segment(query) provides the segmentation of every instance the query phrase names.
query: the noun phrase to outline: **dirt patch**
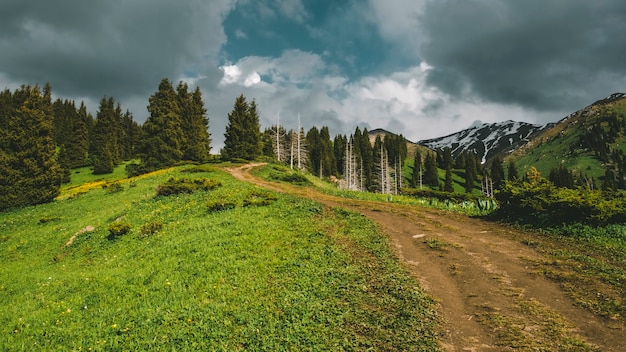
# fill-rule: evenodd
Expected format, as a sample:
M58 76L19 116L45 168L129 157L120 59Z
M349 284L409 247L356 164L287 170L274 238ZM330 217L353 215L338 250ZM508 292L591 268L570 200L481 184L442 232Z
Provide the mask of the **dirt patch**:
M610 320L596 315L576 305L558 284L537 274L537 263L546 262L547 258L532 247L523 244L520 238L532 238L532 234L523 233L490 222L426 208L386 203L351 200L322 194L312 189L268 182L255 177L248 172L259 164L248 164L243 166L227 169L234 177L270 189L310 198L332 207L340 207L361 213L376 222L389 237L398 255L419 281L424 290L438 301L440 314L444 322L440 347L447 351L487 351L522 350L561 351L565 350L586 351L592 350L611 351L623 351L626 345L626 328L623 320Z
M94 231L95 230L94 226L88 225L77 232L64 244L63 248L69 247L75 240L78 236L85 233Z

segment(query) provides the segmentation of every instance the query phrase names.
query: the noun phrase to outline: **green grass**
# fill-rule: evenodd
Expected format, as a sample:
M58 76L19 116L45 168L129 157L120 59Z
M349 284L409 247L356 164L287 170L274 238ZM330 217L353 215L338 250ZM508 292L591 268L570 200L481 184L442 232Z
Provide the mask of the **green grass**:
M71 181L62 185L62 190L71 189L89 182L95 182L100 181L107 182L111 182L123 179L127 177L125 170L125 166L133 162L129 161L121 164L115 167L113 173L109 174L99 175L93 175L93 168L90 166L81 168L73 169L70 176Z
M186 167L178 167L128 180L118 180L124 189L111 193L100 187L85 187L78 193L67 188L56 202L0 214L0 260L4 264L0 273L0 350L22 351L41 350L307 350L437 350L437 321L432 300L426 296L393 254L386 239L368 219L347 211L327 209L312 201L269 192L238 181L221 171L211 168L192 173L180 173ZM223 186L211 191L198 191L191 194L155 197L155 189L169 178L184 177L220 180ZM117 221L131 226L129 233L107 240L109 225ZM210 206L221 202L235 205L220 211L210 211ZM94 183L94 179L87 176L83 182Z
M625 320L626 313L626 225L611 225L604 227L597 227L576 224L557 228L545 229L540 233L552 241L542 241L527 243L550 257L550 261L542 263L539 273L559 283L579 305L598 315L615 320Z

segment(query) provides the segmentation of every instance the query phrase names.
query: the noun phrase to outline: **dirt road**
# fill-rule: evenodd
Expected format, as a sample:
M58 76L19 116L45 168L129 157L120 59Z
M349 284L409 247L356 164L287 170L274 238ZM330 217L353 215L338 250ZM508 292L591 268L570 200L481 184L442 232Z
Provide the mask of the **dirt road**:
M559 285L538 274L539 266L548 260L527 244L534 236L492 223L446 212L395 204L352 200L326 195L307 188L268 182L255 177L248 172L257 164L228 169L236 178L274 190L311 198L332 207L341 207L361 213L379 224L382 231L389 236L399 257L410 269L425 291L438 301L440 314L443 319L441 346L444 351L491 351L522 350L545 351L626 351L626 331L623 320L611 320L599 317L575 305Z

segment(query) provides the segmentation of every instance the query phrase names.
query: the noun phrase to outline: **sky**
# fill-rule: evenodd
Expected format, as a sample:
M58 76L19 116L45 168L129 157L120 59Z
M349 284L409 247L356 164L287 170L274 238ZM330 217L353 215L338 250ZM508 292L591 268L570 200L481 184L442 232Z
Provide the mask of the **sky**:
M262 130L278 122L288 129L297 129L299 114L303 128L327 126L332 135L353 133L356 128L382 128L415 141L443 136L469 127L477 121L488 123L511 120L542 124L555 121L614 92L626 92L626 1L620 0L170 0L1 0L0 5L0 88L15 89L23 84L51 84L54 97L84 101L94 115L103 96L112 97L141 124L148 116L148 97L154 93L163 77L200 87L208 113L213 152L222 148L225 128L236 97L241 94L258 104Z

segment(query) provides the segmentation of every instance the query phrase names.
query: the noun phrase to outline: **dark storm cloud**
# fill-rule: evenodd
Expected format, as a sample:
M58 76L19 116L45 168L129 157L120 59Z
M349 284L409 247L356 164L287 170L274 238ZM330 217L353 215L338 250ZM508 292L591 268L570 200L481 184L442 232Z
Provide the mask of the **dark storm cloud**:
M466 88L486 101L519 105L541 111L569 109L588 103L616 91L626 91L626 40L622 37L626 31L626 2L622 0L527 0L523 1L505 0L429 0L425 6L419 21L422 32L428 39L420 47L420 56L436 68L428 75L429 82L454 95L460 95Z
M205 75L208 66L215 66L215 59L225 38L221 25L221 15L230 8L230 0L205 2L191 1L153 1L147 0L125 1L119 0L99 1L66 0L60 1L38 0L5 0L0 3L0 74L17 83L51 83L54 91L65 96L99 96L106 95L122 98L127 95L141 95L155 90L161 78L178 79L186 74ZM214 80L219 80L219 72L213 68Z

